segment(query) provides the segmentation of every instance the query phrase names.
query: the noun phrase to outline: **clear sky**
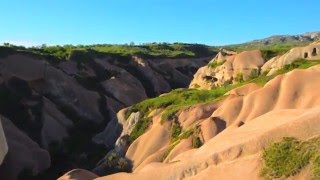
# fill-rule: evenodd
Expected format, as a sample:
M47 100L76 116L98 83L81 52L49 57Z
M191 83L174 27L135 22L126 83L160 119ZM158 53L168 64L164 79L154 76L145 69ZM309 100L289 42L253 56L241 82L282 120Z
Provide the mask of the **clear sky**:
M57 44L86 44L109 43L118 43L171 42L202 43L212 45L218 45L238 43L280 34L297 34L312 31L320 31L320 0L0 0L0 42L11 42L19 44L30 45L46 43L50 45Z

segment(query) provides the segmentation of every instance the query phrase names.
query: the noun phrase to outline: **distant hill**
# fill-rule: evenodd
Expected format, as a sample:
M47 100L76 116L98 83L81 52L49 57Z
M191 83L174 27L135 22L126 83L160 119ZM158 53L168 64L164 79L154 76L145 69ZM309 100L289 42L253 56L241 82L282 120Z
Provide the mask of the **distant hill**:
M224 46L224 48L227 48L242 51L240 50L253 49L257 49L257 48L261 49L270 47L275 46L284 46L289 47L300 46L304 46L320 39L320 32L308 32L303 34L297 35L275 35L267 38L256 40L250 41L245 43L229 45Z

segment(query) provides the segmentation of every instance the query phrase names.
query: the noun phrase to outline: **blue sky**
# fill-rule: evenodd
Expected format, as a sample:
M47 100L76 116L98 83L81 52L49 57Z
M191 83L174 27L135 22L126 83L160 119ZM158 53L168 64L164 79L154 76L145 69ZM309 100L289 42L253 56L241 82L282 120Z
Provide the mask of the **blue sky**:
M171 42L204 43L202 44L217 45L239 43L266 37L277 34L297 34L312 31L320 31L320 15L319 10L320 0L231 0L227 1L219 0L27 0L0 0L0 12L1 22L0 31L0 42L12 42L17 44L32 45L45 43L50 45L57 44L86 44L109 43L118 43Z

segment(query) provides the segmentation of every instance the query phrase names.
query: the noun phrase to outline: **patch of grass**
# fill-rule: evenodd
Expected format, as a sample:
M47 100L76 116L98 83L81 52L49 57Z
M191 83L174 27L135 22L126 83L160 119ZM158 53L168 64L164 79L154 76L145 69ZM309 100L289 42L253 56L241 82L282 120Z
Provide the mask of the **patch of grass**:
M215 61L211 62L207 65L207 66L213 69L224 64L226 61L227 60L224 60L220 62Z
M171 130L172 130L171 136L171 140L175 139L181 134L182 130L182 129L179 124L175 123L173 123L172 126Z
M175 136L171 136L171 142L174 142L179 141L183 139L187 139L188 138L194 134L194 129L192 128L189 129L185 131L182 131L182 128L179 133L180 134L178 134Z
M261 175L267 178L272 178L270 179L288 177L296 174L300 172L304 168L309 165L311 166L312 176L314 179L318 179L320 176L320 139L319 137L311 139L307 141L300 141L294 138L285 137L282 141L278 142L272 144L264 150L262 157L264 162L264 166L261 172Z
M244 73L238 73L235 78L236 82L242 83L243 81L244 83L243 74Z
M293 138L285 138L280 143L275 143L264 150L263 157L264 162L265 166L262 171L264 175L269 175L270 177L279 178L283 176L286 177L293 175L300 171L304 167L307 165L311 156L310 153L304 153L301 149L301 143L297 140Z
M130 144L144 133L148 128L152 122L150 118L148 117L144 117L138 121L135 125L132 131L129 136L129 140Z
M285 65L283 68L284 71L286 72L290 71L294 69L306 69L310 67L315 65L320 64L320 61L318 60L310 60L302 59L298 59L293 62L293 63Z
M182 133L178 138L181 139L186 139L190 137L190 136L194 134L194 129L191 128L187 130Z

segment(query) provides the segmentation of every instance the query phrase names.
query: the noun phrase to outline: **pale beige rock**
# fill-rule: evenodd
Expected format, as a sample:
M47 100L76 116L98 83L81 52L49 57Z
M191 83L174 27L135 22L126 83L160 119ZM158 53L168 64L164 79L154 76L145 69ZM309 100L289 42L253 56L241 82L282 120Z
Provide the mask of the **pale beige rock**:
M245 122L261 115L270 111L278 109L293 108L308 108L313 107L320 103L320 98L317 93L319 84L311 82L320 82L320 70L315 70L310 69L306 70L294 70L286 74L278 76L271 81L266 84L265 87L256 90L246 96L242 97L235 98L227 102L227 101L215 111L212 115L214 117L218 117L224 119L227 123L228 126L234 122L238 123L240 121Z
M191 88L206 89L210 89L213 87L217 87L231 84L236 82L240 75L243 80L247 80L253 74L259 74L261 68L265 62L265 61L261 54L260 50L253 50L251 51L244 51L238 54L232 53L234 54L228 54L221 52L213 59L210 63L216 62L221 65L213 68L208 65L203 67L198 70L194 77L189 86Z
M248 84L247 84L243 86L233 89L227 93L226 94L226 95L230 95L233 94L239 96L244 96L256 90L261 88L262 87L254 83L250 83Z
M313 43L308 46L302 47L297 47L292 49L288 52L281 56L276 57L272 59L266 63L262 66L262 73L264 72L268 72L267 76L268 75L273 75L278 70L284 67L285 65L290 64L295 61L299 59L316 60L320 60L320 43Z
M185 130L197 121L201 119L204 119L210 117L211 114L219 107L219 103L208 103L204 104L200 104L181 110L178 117L178 120L182 128Z
M134 169L140 165L146 158L168 144L170 140L170 134L169 127L163 126L159 124L153 124L151 128L145 133L133 142L130 146L126 154L126 157L132 160L133 160L133 169Z
M167 158L162 162L167 163L171 161L178 155L181 153L182 153L191 149L193 149L192 144L192 137L187 138L189 139L185 139L181 140L181 142L173 148L171 152L169 153L167 157Z

